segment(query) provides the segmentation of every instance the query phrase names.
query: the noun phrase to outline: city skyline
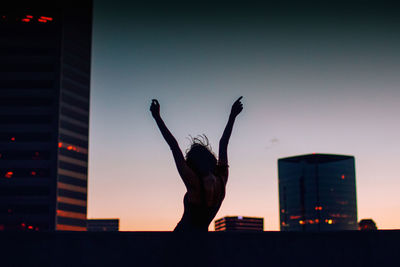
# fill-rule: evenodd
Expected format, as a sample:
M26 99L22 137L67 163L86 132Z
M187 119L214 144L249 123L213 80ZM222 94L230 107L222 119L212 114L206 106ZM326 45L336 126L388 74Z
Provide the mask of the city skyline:
M282 7L232 4L228 5L187 5L161 4L151 7L122 2L116 3L97 1L94 6L94 20L90 140L88 213L89 217L119 217L122 230L172 230L182 215L184 187L175 168L171 154L153 122L149 110L151 98L160 100L162 117L184 151L189 146L188 135L207 134L215 153L233 101L243 94L244 109L233 130L229 147L230 173L226 197L216 218L237 214L266 218L266 230L279 230L277 159L294 155L321 153L354 155L356 160L358 210L359 218L373 218L381 229L400 228L398 213L400 200L396 190L399 185L396 167L399 157L400 142L397 136L400 93L399 86L400 39L398 32L399 21L393 9L382 6L347 4L345 8L340 3L329 8L301 4Z

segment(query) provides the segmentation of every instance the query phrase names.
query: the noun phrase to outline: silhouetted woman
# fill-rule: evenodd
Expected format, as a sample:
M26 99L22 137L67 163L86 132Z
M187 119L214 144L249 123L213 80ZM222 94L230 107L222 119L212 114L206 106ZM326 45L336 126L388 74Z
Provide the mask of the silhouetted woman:
M227 149L233 126L236 116L242 111L243 107L239 97L234 103L232 107L228 122L219 143L219 157L218 162L214 155L208 147L208 140L206 137L202 138L192 138L192 144L186 155L186 160L184 157L175 138L167 128L160 115L160 106L157 100L153 99L151 105L150 110L164 138L172 151L175 162L179 173L186 187L187 191L184 197L184 213L180 221L175 228L174 232L207 232L209 225L218 211L225 196L225 188L228 177L228 166Z

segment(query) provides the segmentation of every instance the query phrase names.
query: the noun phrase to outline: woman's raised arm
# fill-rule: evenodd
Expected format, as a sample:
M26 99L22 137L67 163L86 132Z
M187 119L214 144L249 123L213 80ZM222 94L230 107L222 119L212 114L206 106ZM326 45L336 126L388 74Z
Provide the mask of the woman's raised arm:
M241 96L236 100L232 106L231 112L226 126L222 136L219 143L219 165L228 165L227 149L229 141L232 131L233 127L236 117L243 109L243 105L240 101L243 97Z
M191 180L194 175L193 171L188 167L178 143L166 126L160 115L160 104L156 99L152 99L152 102L150 108L152 115L155 120L162 135L169 146L173 154L174 159L179 173L187 188L191 185Z

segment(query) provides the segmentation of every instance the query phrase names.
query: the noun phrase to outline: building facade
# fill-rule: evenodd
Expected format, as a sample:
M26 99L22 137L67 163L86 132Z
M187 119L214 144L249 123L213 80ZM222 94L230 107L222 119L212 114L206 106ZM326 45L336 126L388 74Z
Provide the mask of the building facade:
M280 227L281 231L323 231L358 230L357 219L356 185L355 178L355 161L353 156L336 155L326 154L310 154L279 159L278 162L280 218Z
M363 219L358 223L359 229L360 230L377 230L377 227L375 222L371 219Z
M45 8L38 7L38 1L25 2L20 7L1 11L0 18L0 51L2 62L0 69L0 230L86 230L88 154L89 112L91 48L92 18L92 1L82 1L78 9L67 5L67 1L48 2Z
M262 218L251 217L235 216L232 216L228 217L224 217L215 221L215 231L263 231L264 229L264 219Z
M119 219L88 219L87 222L87 231L119 231Z

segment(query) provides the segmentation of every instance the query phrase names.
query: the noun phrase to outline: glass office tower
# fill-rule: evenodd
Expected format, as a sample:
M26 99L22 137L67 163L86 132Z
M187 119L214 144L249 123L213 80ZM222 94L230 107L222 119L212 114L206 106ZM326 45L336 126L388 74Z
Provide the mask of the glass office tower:
M22 2L18 8L0 11L0 41L0 230L86 230L87 191L89 106L92 16L92 1L81 1L79 7L68 6L68 1L48 2L45 8L36 1Z
M311 154L278 159L279 181L280 226L281 231L323 231L354 230L358 230L357 219L356 186L355 179L355 161L353 156L322 154Z

